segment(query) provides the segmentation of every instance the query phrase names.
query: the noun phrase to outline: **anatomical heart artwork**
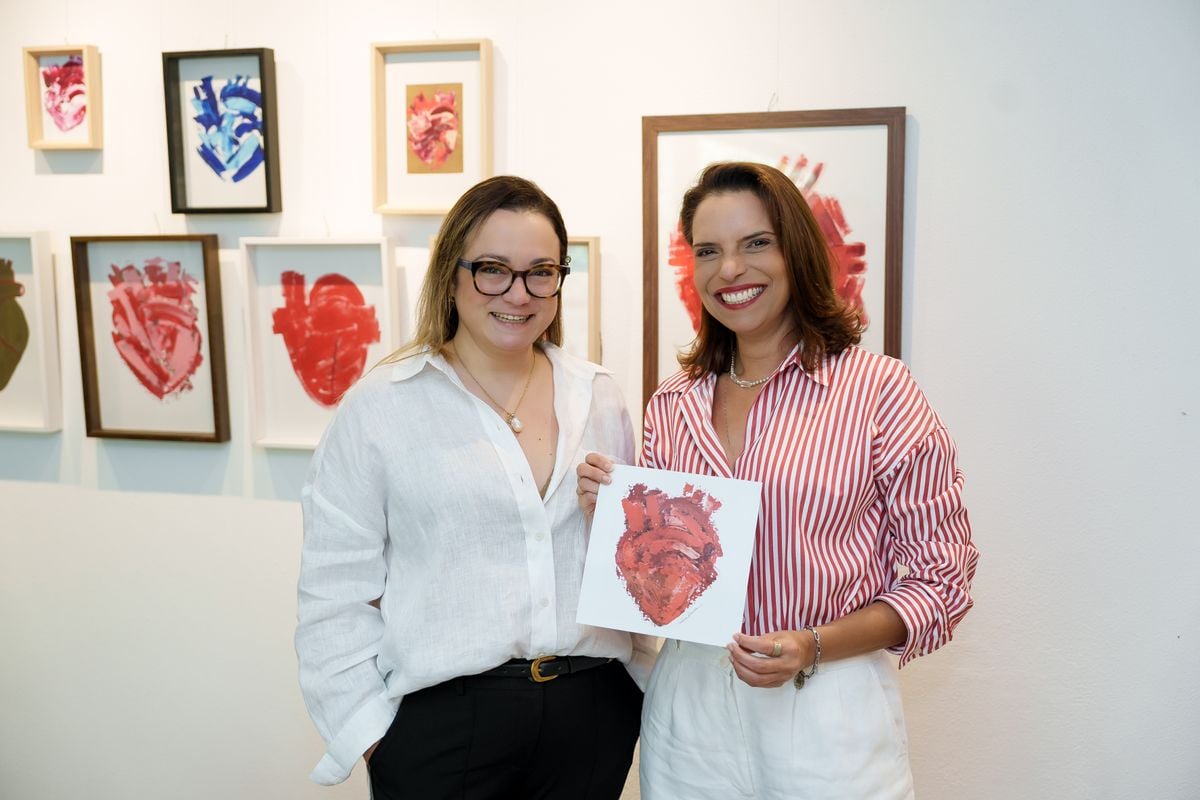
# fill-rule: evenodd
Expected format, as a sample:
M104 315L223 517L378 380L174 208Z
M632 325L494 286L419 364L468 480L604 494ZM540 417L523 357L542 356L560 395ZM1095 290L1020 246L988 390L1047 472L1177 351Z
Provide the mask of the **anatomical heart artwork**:
M56 308L52 265L47 236L42 233L0 234L0 430L31 432L51 432L61 429L61 407Z
M760 483L668 471L619 466L612 472L612 484L601 487L593 520L577 620L582 623L715 645L725 645L741 625L761 492Z
M243 261L246 269L251 371L250 378L254 408L254 441L262 447L313 448L345 393L395 346L396 328L392 315L392 287L389 247L384 239L354 241L251 238L242 240Z
M385 214L444 215L467 189L492 174L492 149L491 44L489 39L375 43L372 47L372 124L373 192L375 211Z
M98 48L90 45L54 45L24 48L27 126L29 147L43 150L93 150L102 148L100 61Z
M407 116L406 127L408 141L407 166L409 173L427 173L434 172L459 173L463 171L462 131L462 83L410 85L406 87Z
M644 216L643 225L645 324L643 348L643 395L647 400L657 385L678 369L678 354L690 346L700 325L702 306L693 281L695 269L692 248L683 236L680 221L680 199L706 165L720 161L750 161L777 168L794 185L809 207L828 248L836 294L863 324L861 347L898 358L901 352L903 192L905 108L880 108L643 117Z
M220 442L229 440L229 425L225 379L220 280L214 235L148 237L72 237L72 245L87 427L89 436Z
M281 209L273 51L266 48L163 53L164 84L172 210L177 213L232 213L275 212Z

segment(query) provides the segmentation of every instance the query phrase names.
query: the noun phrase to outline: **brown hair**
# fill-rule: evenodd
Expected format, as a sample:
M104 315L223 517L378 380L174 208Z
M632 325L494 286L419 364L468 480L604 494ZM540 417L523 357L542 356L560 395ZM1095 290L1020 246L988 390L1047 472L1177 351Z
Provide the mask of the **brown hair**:
M413 339L379 362L385 365L426 349L440 353L457 332L459 317L453 302L458 259L463 256L467 243L490 215L499 210L538 213L548 218L560 242L559 263L567 264L567 234L561 214L553 200L531 181L515 176L497 176L478 183L461 196L444 219L435 242L417 304L417 319ZM562 305L560 301L553 319L540 338L556 345L562 344Z
M706 167L698 181L684 196L680 215L683 235L690 246L693 241L692 227L696 211L702 201L711 195L744 191L752 192L763 204L777 237L787 269L793 330L800 345L800 361L805 370L812 371L826 354L836 354L861 340L861 323L857 314L838 297L833 284L831 256L824 238L812 212L797 186L779 170L762 164L742 162L720 162ZM720 372L727 368L736 337L703 307L699 331L691 349L680 356L679 362L691 378L697 378L708 372Z

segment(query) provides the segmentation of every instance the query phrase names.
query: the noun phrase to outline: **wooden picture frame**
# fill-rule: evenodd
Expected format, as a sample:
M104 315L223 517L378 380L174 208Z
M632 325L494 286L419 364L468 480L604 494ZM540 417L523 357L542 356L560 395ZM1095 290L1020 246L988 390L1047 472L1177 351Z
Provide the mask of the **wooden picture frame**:
M600 241L598 237L573 237L568 237L568 252L571 272L565 279L560 299L563 306L564 338L564 349L573 354L599 364L602 358L600 318Z
M901 352L905 108L879 108L643 117L643 255L644 261L643 400L647 401L660 381L678 369L673 356L694 337L693 315L699 313L698 298L683 299L688 290L690 250L677 231L678 212L684 191L694 184L704 166L715 161L755 161L782 167L795 180L818 215L827 215L841 242L830 242L835 252L835 266L865 259L865 282L855 277L845 281L849 301L859 303L869 320L862 346L898 358ZM854 256L859 245L865 245L865 254ZM674 233L676 249L670 252Z
M86 430L90 437L209 442L227 442L230 432L217 235L211 234L196 235L71 237Z
M172 213L276 213L282 211L278 143L274 56L270 47L162 53L171 203Z
M91 44L23 47L24 76L28 141L29 148L40 150L100 150L103 145L102 91L99 50Z
M414 43L377 43L372 45L372 112L373 198L375 211L382 214L443 215L469 187L492 175L492 47L489 39L477 39Z
M48 235L40 233L0 234L0 430L7 431L48 433L60 430L62 413L55 285Z
M399 345L399 318L391 245L388 239L305 239L245 238L241 240L241 259L245 269L248 370L252 412L252 437L255 445L264 448L313 449L331 421L342 396L352 385Z

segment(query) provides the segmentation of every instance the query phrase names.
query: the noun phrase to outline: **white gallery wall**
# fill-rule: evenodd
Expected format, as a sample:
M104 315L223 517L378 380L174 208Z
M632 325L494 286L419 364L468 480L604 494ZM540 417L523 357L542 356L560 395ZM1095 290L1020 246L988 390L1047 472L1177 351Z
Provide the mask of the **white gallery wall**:
M1200 450L1200 254L1188 238L1200 214L1200 2L1074 2L701 0L649 2L263 0L205 6L168 0L0 0L0 231L48 231L55 259L64 408L61 434L0 434L0 797L13 800L167 798L365 798L363 774L332 790L305 780L322 749L299 700L291 641L300 532L297 498L308 454L255 449L250 442L239 236L392 237L410 287L424 267L408 249L426 246L437 219L382 218L371 211L369 43L486 37L495 43L495 169L536 179L561 205L571 234L601 237L603 354L634 406L641 394L641 116L646 115L907 106L903 356L957 438L981 560L972 611L948 648L902 671L915 775L921 798L1200 798L1200 522L1194 507ZM86 439L69 252L69 236L214 232L220 236L233 441L223 446ZM172 215L169 208L161 52L264 46L275 49L284 212L274 215ZM20 47L94 43L102 54L105 149L92 153L35 152L26 147Z

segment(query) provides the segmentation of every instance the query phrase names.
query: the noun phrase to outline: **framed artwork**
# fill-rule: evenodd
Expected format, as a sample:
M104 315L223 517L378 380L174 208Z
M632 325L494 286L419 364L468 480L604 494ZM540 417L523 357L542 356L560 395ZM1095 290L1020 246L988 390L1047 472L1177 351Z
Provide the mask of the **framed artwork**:
M163 53L163 64L171 201L173 213L272 213L281 211L274 58L270 48Z
M258 446L277 448L315 448L344 394L358 379L397 347L399 326L388 239L348 240L299 240L268 238L247 238L240 241L246 278L249 369L253 419L253 439Z
M81 150L102 148L102 98L99 55L96 47L90 45L74 46L54 46L28 47L23 48L28 140L30 148L46 150Z
M492 53L489 39L417 43L379 43L372 45L372 134L375 211L385 214L443 215L468 188L492 174Z
M573 354L590 361L600 363L602 357L600 331L600 248L599 239L595 237L568 237L568 249L570 273L565 280L560 298L564 327L564 349Z
M612 483L600 487L590 535L577 615L579 623L723 646L741 626L745 606L746 588L761 497L760 482L617 465L611 474Z
M61 403L56 308L52 263L46 234L0 234L0 430L36 432L53 432L61 429Z
M230 439L217 235L71 237L87 436L98 437L211 442L224 442Z
M861 314L866 326L861 346L891 356L900 357L905 108L889 108L643 117L644 401L648 399L659 383L678 369L677 354L693 341L700 317L700 300L692 285L693 257L678 225L682 196L708 164L719 161L753 161L779 167L797 184L822 227L833 258L838 293Z

